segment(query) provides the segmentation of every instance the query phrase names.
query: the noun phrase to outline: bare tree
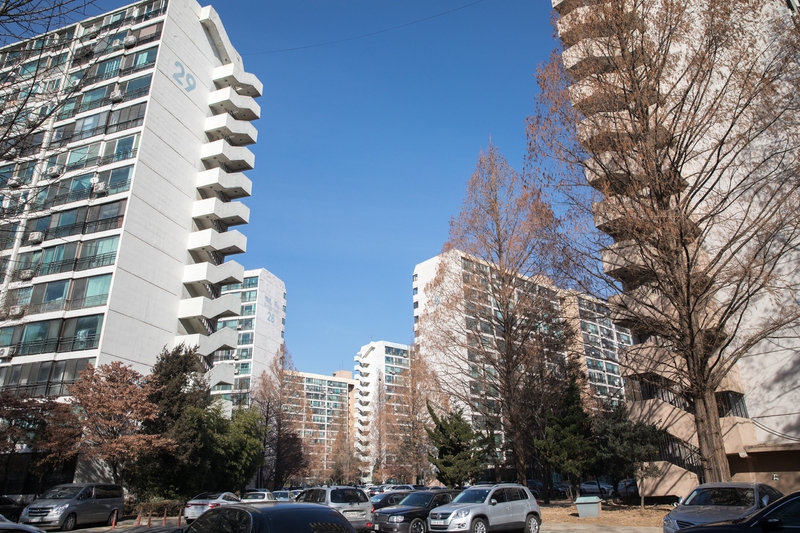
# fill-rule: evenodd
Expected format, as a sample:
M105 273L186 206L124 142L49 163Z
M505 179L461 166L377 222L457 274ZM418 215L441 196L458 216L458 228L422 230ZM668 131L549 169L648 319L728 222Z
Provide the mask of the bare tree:
M252 396L254 404L261 416L262 423L266 428L264 440L264 464L260 469L258 475L260 485L276 489L282 488L287 481L304 470L308 464L303 446L303 442L298 432L300 426L292 406L296 404L297 394L295 383L290 376L294 369L291 356L283 345L271 362L268 369L261 374L255 384Z
M599 295L611 295L612 320L630 328L640 341L627 352L629 375L659 375L692 406L705 481L725 481L730 477L715 394L743 357L765 352L767 340L781 349L796 344L799 312L796 268L800 238L798 163L800 159L798 31L783 2L758 0L684 2L680 0L612 0L587 8L580 17L567 2L559 3L564 16L556 23L566 48L539 71L538 110L528 121L531 169L549 172L572 208L573 231L563 242L587 267L585 280ZM592 221L601 232L591 231Z
M420 348L439 372L442 385L471 418L476 429L485 433L502 435L505 441L499 448L510 450L517 479L525 484L528 417L522 408L526 403L526 386L535 356L554 362L565 357L566 323L561 320L559 296L546 275L554 271L551 262L556 252L549 246L558 222L540 190L525 182L520 174L510 167L493 145L479 157L476 170L469 182L461 213L451 223L450 238L441 257L435 279L424 289L428 304L420 318Z
M335 434L331 452L331 465L329 478L336 484L343 484L360 482L361 464L355 453L353 434L354 429L348 420L347 412L344 408L335 418L328 431L333 431Z

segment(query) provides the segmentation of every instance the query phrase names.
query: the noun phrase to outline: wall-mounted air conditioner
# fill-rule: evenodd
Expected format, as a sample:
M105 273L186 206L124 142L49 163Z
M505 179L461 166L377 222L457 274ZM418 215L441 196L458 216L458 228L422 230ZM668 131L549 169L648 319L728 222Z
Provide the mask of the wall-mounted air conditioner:
M45 236L44 232L38 231L34 231L29 234L27 241L30 244L39 244L43 242Z
M22 183L20 179L16 177L11 177L13 178L8 179L7 183L8 187L12 188L16 188L21 187Z
M116 91L112 91L109 97L111 102L114 103L118 103L123 101L124 99L124 94L123 92L119 90L114 90Z
M103 195L107 193L108 189L107 183L105 182L97 182L92 185L92 189L93 193L99 196L99 195Z
M53 165L49 167L48 167L46 171L46 175L49 177L57 177L61 175L64 171L64 167L61 165Z
M16 318L20 317L24 315L25 309L23 306L12 306L9 310L9 317Z
M133 35L128 35L130 36L125 37L123 41L124 47L127 48L131 48L137 45L137 37Z
M121 39L114 39L112 42L112 49L115 50L119 50L123 48L123 40Z
M34 271L31 269L26 269L24 270L19 271L18 278L23 281L28 281L34 278Z

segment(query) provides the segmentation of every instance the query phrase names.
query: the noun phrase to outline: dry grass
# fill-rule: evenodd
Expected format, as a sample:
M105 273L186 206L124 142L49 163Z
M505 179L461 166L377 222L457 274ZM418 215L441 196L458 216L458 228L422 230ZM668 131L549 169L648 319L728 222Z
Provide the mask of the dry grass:
M571 502L555 502L549 505L545 505L540 502L542 518L545 523L576 523L615 526L630 526L657 527L662 525L662 519L673 507L666 505L647 505L643 511L639 506L631 505L624 505L612 502L602 502L600 515L596 518L579 518L576 506Z

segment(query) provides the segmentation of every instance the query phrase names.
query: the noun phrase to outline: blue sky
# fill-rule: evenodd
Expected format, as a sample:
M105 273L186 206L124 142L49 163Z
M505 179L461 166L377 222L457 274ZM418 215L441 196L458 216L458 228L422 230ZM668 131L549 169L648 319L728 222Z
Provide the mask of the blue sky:
M248 253L231 258L250 268L264 267L280 277L287 286L286 344L299 370L327 374L341 368L352 371L356 352L373 339L409 343L413 340L411 278L414 265L438 254L447 238L450 218L457 213L480 150L491 140L514 166L521 170L525 149L525 117L531 113L536 86L532 74L553 48L549 0L222 0L213 2L235 47L242 54L246 70L257 75L264 85L261 107L255 169L247 173L253 182L253 196L244 201L251 209L250 224L241 230L248 236ZM364 38L293 51L267 52L351 38L414 22L454 9L448 14ZM102 8L122 6L104 0Z

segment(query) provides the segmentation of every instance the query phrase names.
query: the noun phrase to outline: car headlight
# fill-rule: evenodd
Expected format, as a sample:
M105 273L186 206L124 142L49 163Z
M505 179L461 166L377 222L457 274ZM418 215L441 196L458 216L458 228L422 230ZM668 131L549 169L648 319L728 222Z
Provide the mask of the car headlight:
M60 514L67 510L70 504L66 503L61 505L60 505L53 508L51 512L53 514Z
M28 512L28 507L25 507L22 512L21 515L22 516L27 516Z
M390 515L388 519L388 522L395 523L399 523L404 521L404 516L402 515Z
M677 530L678 526L676 522L673 518L668 515L666 515L663 520L663 526L670 529Z
M463 518L469 516L471 510L467 509L461 509L452 514L453 518Z

